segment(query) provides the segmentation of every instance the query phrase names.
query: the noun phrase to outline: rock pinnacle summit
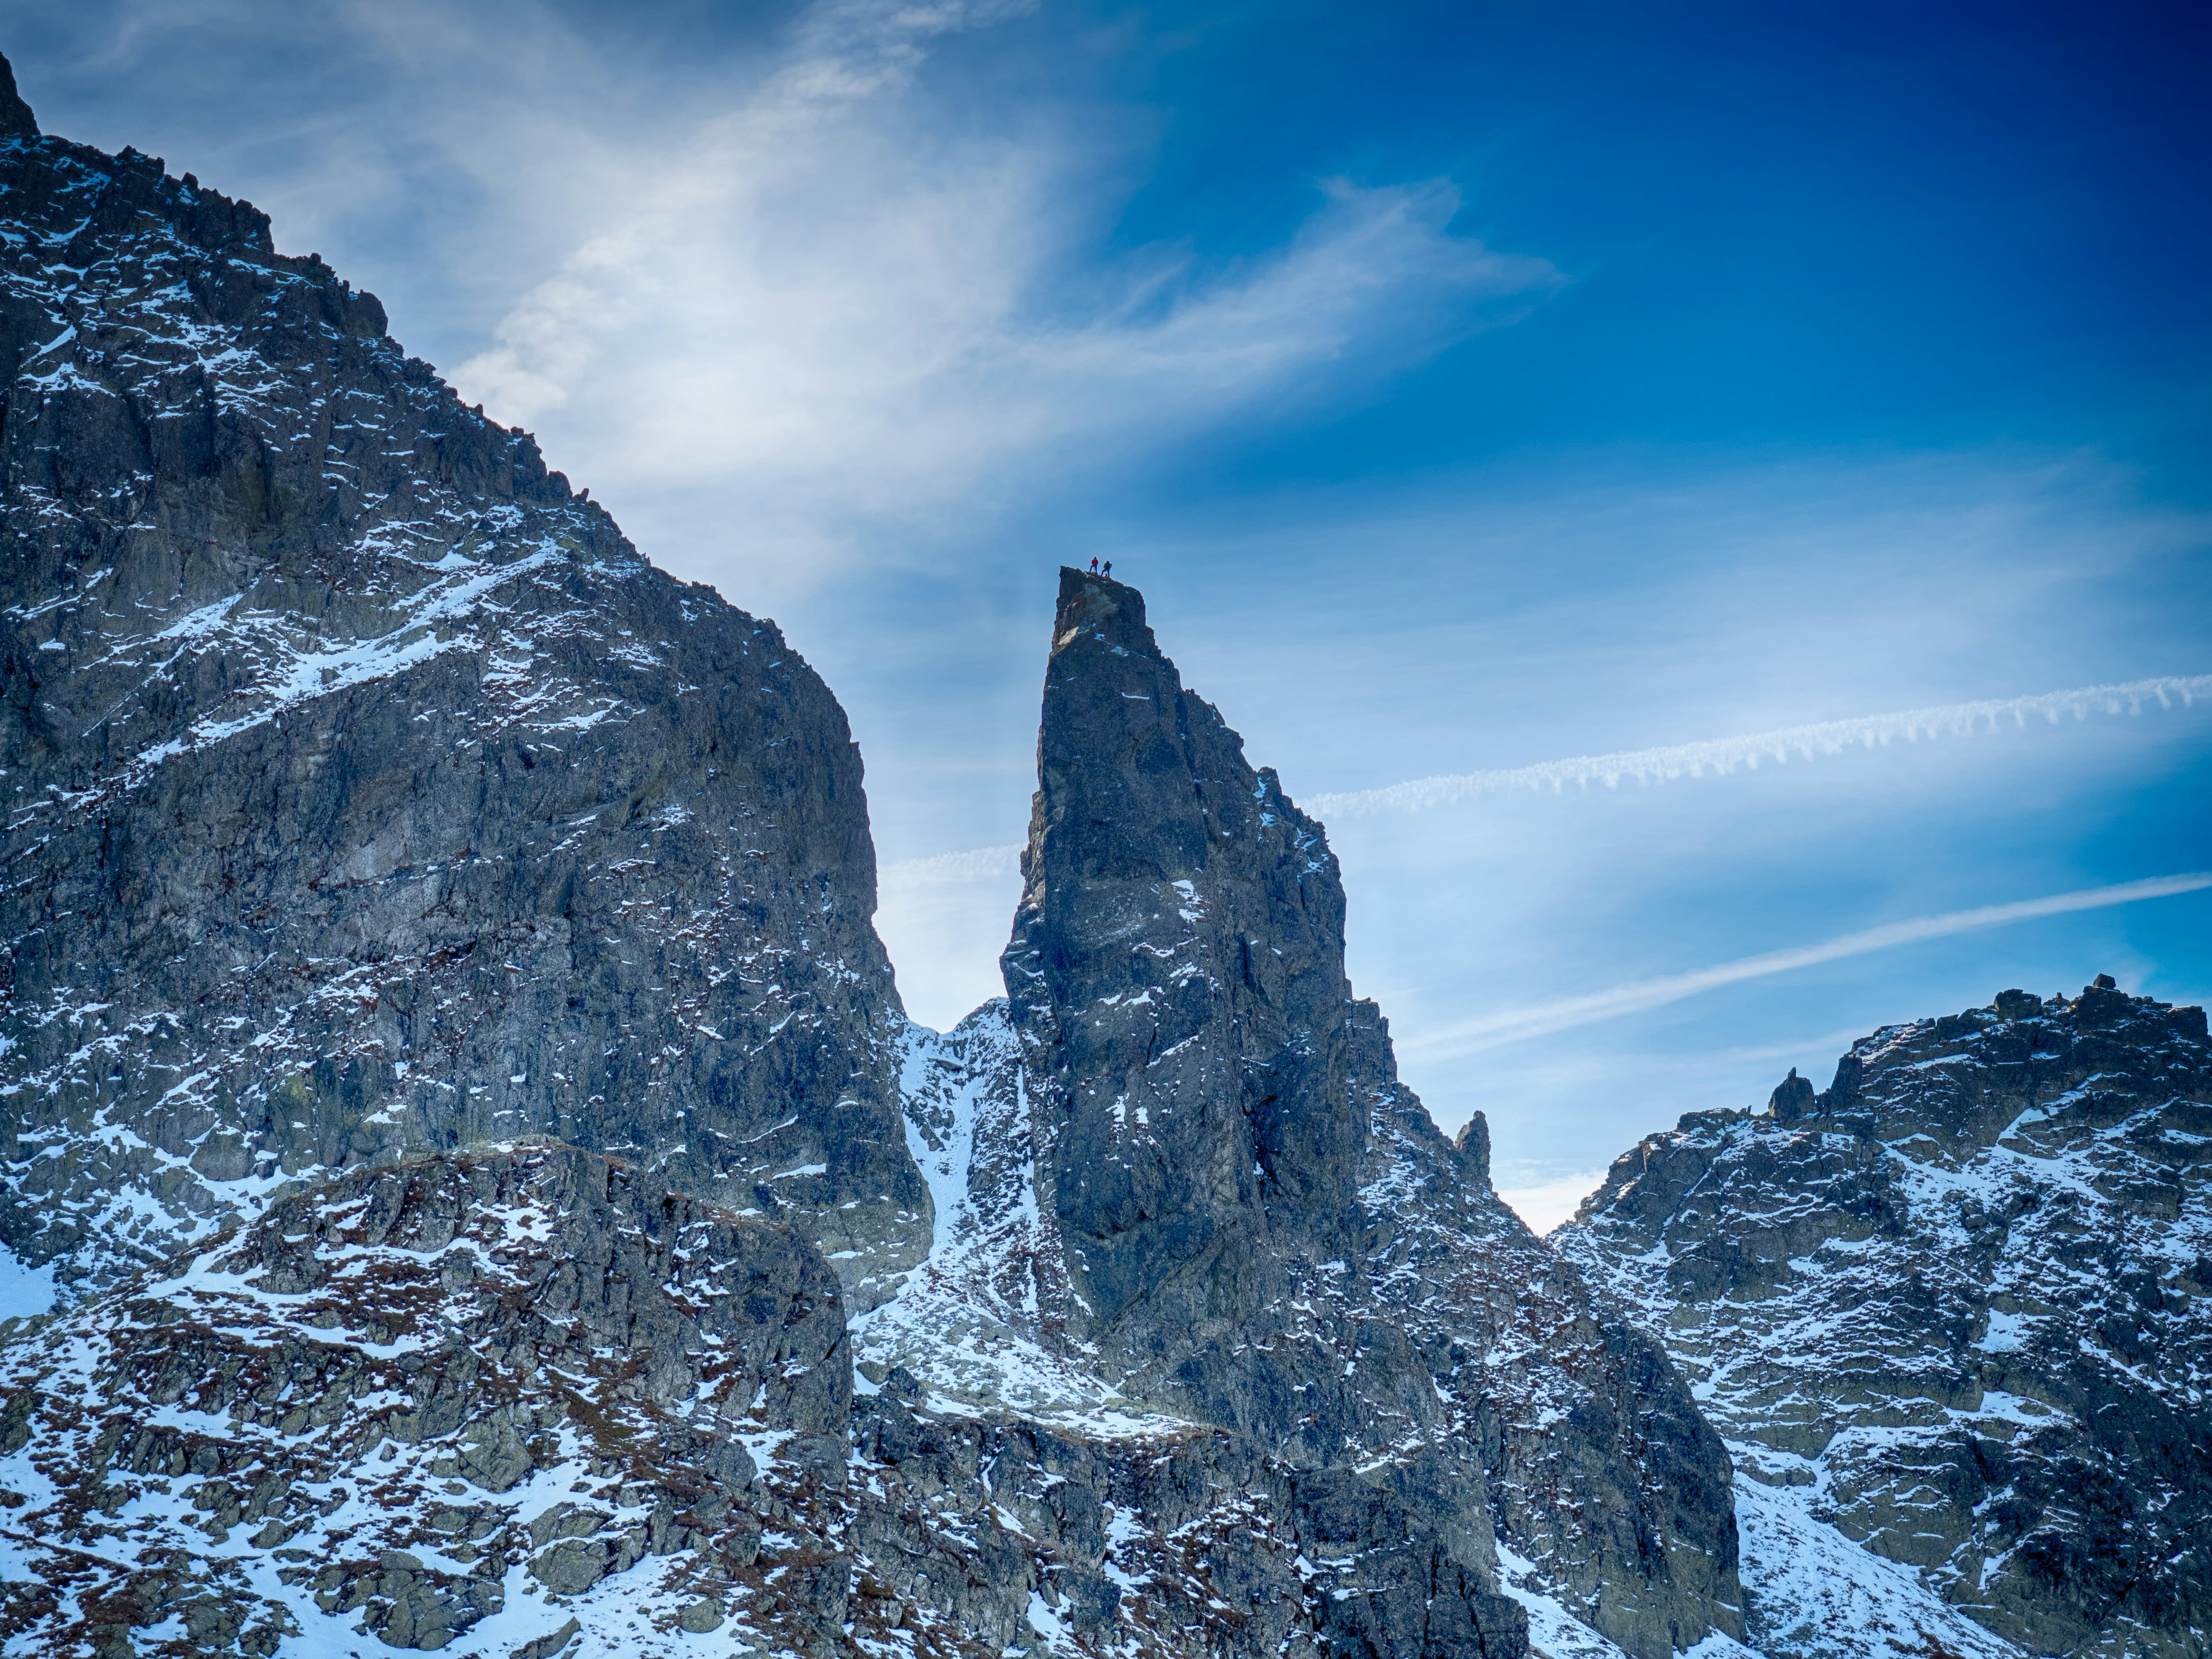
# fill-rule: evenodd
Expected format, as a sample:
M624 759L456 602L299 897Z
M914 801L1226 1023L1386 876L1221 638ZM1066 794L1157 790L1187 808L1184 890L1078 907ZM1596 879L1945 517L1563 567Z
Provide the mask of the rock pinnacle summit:
M1344 971L1344 889L1322 826L1297 806L1162 651L1133 586L1063 568L1048 650L1024 889L1002 963L1007 994L908 1073L938 1079L908 1109L922 1160L968 1146L963 1240L923 1289L862 1322L862 1352L978 1400L1030 1384L933 1337L945 1328L994 1330L1007 1347L1110 1388L1121 1407L1222 1430L1300 1482L1350 1480L1401 1504L1409 1540L1475 1578L1515 1571L1643 1659L1741 1629L1726 1456L1664 1353L1607 1312L1494 1195L1479 1124L1453 1145L1399 1080L1380 1010L1352 995ZM1470 1617L1495 1639L1500 1614L1477 1596Z

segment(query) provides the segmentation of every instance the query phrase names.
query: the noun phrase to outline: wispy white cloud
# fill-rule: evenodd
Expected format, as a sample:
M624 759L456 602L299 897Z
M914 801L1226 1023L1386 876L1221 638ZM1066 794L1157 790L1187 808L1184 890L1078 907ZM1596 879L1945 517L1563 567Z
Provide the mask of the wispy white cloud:
M1348 374L1367 374L1531 304L1563 280L1540 258L1502 254L1450 231L1459 192L1443 179L1377 186L1321 180L1313 214L1285 243L1235 264L1208 264L1176 247L1103 255L1097 244L1117 204L1092 150L1042 110L987 124L944 122L921 88L932 46L1010 15L1007 4L847 4L808 12L765 75L672 142L656 134L649 154L602 161L626 185L599 198L574 246L492 324L493 343L453 370L455 382L499 418L538 428L552 456L587 456L599 495L678 562L783 585L801 552L817 577L850 557L853 525L872 516L989 510L1024 463L1050 458L1052 473L1091 471Z
M770 74L626 170L630 187L602 201L557 270L517 298L493 325L494 343L454 369L455 382L497 416L539 428L550 453L590 455L598 492L643 530L715 539L747 574L799 549L834 567L850 526L870 516L975 509L1012 490L1017 463L1049 453L1059 469L1091 471L1348 373L1370 373L1540 298L1562 279L1543 259L1498 253L1449 229L1460 196L1443 179L1376 187L1323 180L1310 218L1283 245L1237 264L1209 265L1174 247L1103 256L1096 244L1115 206L1081 138L1041 115L982 131L933 119L917 88L933 44L1006 15L1005 5L841 3L809 13Z
M981 880L1001 880L1016 873L1024 848L1018 843L885 863L879 872L879 887L886 892L963 884Z
M2188 872L1905 920L1843 935L1815 945L1761 953L1692 971L1635 981L1589 994L1502 1010L1401 1039L1399 1048L1427 1060L1455 1057L1671 1004L1723 987L1899 946L2021 921L2184 894L2212 887L2212 872Z
M272 210L281 246L323 251L391 305L395 331L496 419L536 429L550 460L591 486L651 557L759 605L779 604L846 568L914 556L900 525L972 524L1237 418L1273 419L1352 380L1363 384L1538 301L1565 279L1542 258L1496 252L1451 228L1462 198L1450 180L1316 180L1311 213L1270 245L1223 258L1178 244L1118 244L1115 222L1141 175L1150 128L1143 113L1025 79L978 97L943 49L1035 9L1034 0L820 0L775 26L756 15L699 29L646 15L623 25L542 0L323 0L293 7L271 0L119 0L70 27L107 118L187 76L204 93L127 136L191 146L203 175ZM276 82L249 122L210 118L210 100Z

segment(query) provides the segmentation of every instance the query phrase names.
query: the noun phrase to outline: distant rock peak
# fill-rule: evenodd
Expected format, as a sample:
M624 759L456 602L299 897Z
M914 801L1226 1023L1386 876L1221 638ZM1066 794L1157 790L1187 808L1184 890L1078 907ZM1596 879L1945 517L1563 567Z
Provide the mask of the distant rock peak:
M4 56L0 56L0 137L23 139L36 139L40 134L33 112L18 92L11 65Z
M2155 1050L2172 1039L2205 1041L2205 1011L2124 994L2109 975L2100 975L2071 1000L2061 994L2046 999L2016 989L2003 990L1982 1007L1882 1028L1859 1041L1838 1060L1832 1085L1818 1093L1793 1070L1770 1100L1770 1111L1781 1122L1830 1125L1888 1141L1923 1133L1986 1135L1995 1131L1977 1115L1970 1124L1959 1091L1933 1088L1917 1072L1946 1066L2002 1068L2005 1074L2056 1075L2091 1063L2082 1057L2107 1052Z
M1770 1651L1878 1659L1887 1630L1917 1630L1930 1649L1967 1654L2118 1652L2196 1659L2212 1611L2212 1571L2195 1540L2212 1522L2212 1459L2203 1429L2212 1340L2212 1053L2202 1011L2129 995L2102 975L2074 1000L2004 990L1985 1007L1885 1027L1854 1044L1820 1095L1794 1073L1774 1092L1772 1113L1698 1112L1629 1151L1553 1242L1675 1354L1736 1460L1754 1643Z

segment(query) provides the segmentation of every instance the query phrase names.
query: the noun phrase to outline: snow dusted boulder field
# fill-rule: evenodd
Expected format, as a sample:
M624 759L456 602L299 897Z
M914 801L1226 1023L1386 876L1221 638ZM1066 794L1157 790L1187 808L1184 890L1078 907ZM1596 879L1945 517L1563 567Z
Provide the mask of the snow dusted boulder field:
M1791 1073L1765 1113L1701 1112L1629 1152L1553 1243L1668 1345L1734 1454L1753 1641L1773 1652L1877 1656L1893 1640L1921 1651L1999 1652L2001 1637L2034 1654L2203 1656L2212 1623L2212 1059L2203 1011L2127 996L2104 977L2071 1000L2008 990L1985 1008L1883 1029L1853 1047L1825 1093Z
M339 1653L386 1647L552 1654L587 1621L635 1653L677 1653L685 1632L720 1627L732 1611L801 1648L843 1621L847 1571L810 1522L820 1491L844 1481L850 1382L838 1285L817 1252L787 1231L732 1218L604 1157L538 1145L367 1169L273 1205L259 1220L74 1311L0 1357L0 1633L8 1651L55 1658L140 1652Z

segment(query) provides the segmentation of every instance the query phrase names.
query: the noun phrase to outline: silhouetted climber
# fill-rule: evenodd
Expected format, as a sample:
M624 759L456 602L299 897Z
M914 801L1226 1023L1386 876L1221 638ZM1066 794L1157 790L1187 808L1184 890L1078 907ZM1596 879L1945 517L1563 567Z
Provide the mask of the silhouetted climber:
M1103 565L1103 574L1106 578L1110 579L1112 567L1111 561L1108 559Z

